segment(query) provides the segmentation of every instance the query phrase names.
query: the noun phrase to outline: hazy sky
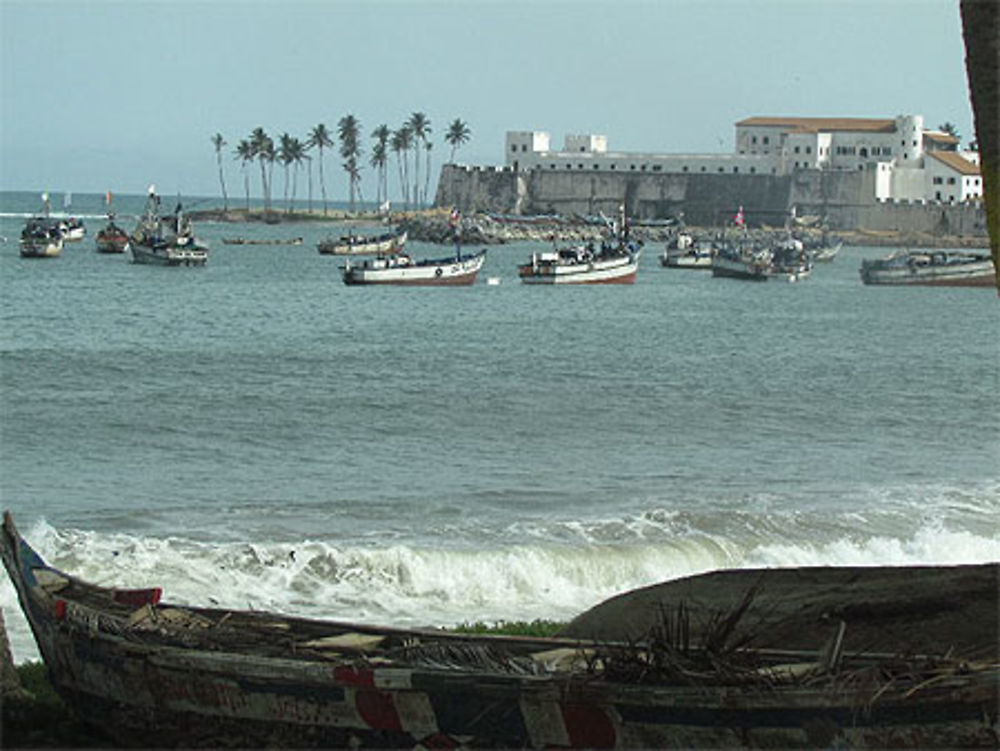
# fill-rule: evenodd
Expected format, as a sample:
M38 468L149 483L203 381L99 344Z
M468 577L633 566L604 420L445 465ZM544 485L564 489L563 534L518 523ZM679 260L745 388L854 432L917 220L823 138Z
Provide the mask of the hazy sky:
M0 0L0 189L140 193L152 182L165 194L219 195L212 134L219 131L227 140L225 166L230 196L243 196L239 165L231 152L258 125L275 138L285 131L304 140L312 127L323 122L331 131L347 112L360 120L365 137L381 122L397 129L414 111L424 112L431 121L435 173L451 150L441 139L456 116L469 125L473 138L457 152L456 162L501 164L506 130L546 130L560 148L566 133L605 133L610 150L696 153L733 150L734 122L753 115L892 117L902 113L923 115L929 128L950 120L967 143L973 136L958 0L393 0ZM347 197L340 161L326 152L327 186L333 200ZM362 178L368 195L375 194L370 170Z

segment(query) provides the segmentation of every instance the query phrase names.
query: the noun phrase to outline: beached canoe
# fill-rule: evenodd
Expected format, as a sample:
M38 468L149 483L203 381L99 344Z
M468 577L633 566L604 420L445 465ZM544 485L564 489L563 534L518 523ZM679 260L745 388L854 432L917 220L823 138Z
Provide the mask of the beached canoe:
M118 744L143 747L502 748L642 748L997 747L998 667L996 662L973 663L945 657L844 654L842 625L821 652L751 650L726 643L751 594L715 623L703 645L695 645L683 610L667 615L647 638L626 643L552 638L489 637L305 619L264 612L183 606L162 601L160 588L122 589L94 585L49 566L18 533L10 514L5 514L0 536L0 552L56 690L79 717Z

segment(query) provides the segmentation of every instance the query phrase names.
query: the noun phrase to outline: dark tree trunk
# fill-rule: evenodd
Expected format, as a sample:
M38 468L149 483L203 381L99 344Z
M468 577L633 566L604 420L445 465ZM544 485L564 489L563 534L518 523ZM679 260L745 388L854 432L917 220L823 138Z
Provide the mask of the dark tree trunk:
M984 192L984 201L992 255L997 273L997 286L1000 291L1000 171L1000 73L1000 0L961 0L960 5L966 54L966 65L975 124L975 129L980 155Z

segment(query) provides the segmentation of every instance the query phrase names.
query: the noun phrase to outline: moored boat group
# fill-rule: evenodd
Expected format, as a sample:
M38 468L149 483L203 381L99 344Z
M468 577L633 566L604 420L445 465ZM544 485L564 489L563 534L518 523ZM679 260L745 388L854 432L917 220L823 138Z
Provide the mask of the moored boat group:
M108 223L97 232L95 242L97 253L119 254L131 251L133 262L169 266L192 265L204 265L208 256L208 246L195 238L191 221L184 215L180 202L172 214L161 214L160 208L161 200L154 187L150 186L145 210L131 234L116 222L110 191L106 197ZM29 218L21 234L20 253L22 257L35 258L60 256L65 242L76 242L84 239L86 228L82 221L76 218L58 219L51 216L48 194L42 194L43 208L41 215Z
M823 237L799 236L788 228L782 237L750 232L740 222L739 231L697 232L679 227L667 241L659 259L663 268L711 271L712 276L741 280L798 282L808 278L817 264L834 261L842 244ZM403 228L373 235L353 233L321 241L316 247L321 254L349 257L339 269L345 285L392 285L457 286L474 284L486 260L486 250L463 254L461 246L461 218L454 210L450 222L455 244L455 254L427 259L416 259L406 251L407 231ZM628 284L636 281L644 241L631 238L623 206L614 222L604 217L607 232L599 244L593 240L536 251L516 269L521 282L532 285L597 284ZM161 213L161 199L150 185L146 206L132 233L118 224L107 193L107 223L95 234L96 251L106 254L131 253L134 263L170 266L202 266L208 261L209 247L195 236L192 223L179 201L173 213ZM992 286L997 282L994 262L986 250L899 250L879 259L863 260L858 273L865 285ZM66 243L80 242L87 233L80 219L51 217L47 193L43 195L43 212L27 220L20 236L20 256L27 258L50 258L60 256ZM302 245L302 237L291 240L222 238L226 245ZM489 284L499 283L499 277L490 277ZM357 262L352 258L370 256Z

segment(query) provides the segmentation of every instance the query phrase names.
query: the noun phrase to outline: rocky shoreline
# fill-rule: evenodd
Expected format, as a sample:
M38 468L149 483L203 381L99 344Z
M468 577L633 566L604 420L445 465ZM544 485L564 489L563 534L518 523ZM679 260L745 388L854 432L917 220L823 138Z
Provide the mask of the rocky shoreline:
M430 209L387 213L334 210L249 212L243 209L191 211L190 217L195 221L238 223L288 224L306 222L330 222L352 226L394 226L407 232L410 240L442 244L453 243L453 231L449 223L449 212L444 209ZM498 217L490 214L479 213L461 217L461 240L466 245L499 245L516 242L597 242L606 235L605 226L599 221L577 217L545 216ZM827 232L828 240L850 246L952 248L989 248L988 236L942 234L908 231L876 231L855 230ZM676 231L676 227L663 222L638 222L632 226L633 236L647 243L667 242ZM784 228L767 227L751 230L757 237L784 236ZM823 234L814 227L796 228L796 234L804 240L818 239ZM687 230L696 235L710 236L718 233L720 228L688 226Z
M462 219L462 242L469 245L493 245L528 241L551 242L597 242L607 235L603 224L560 217L526 217L499 220L487 214L476 214ZM986 236L963 236L914 232L859 231L832 231L827 233L828 241L853 246L952 248L988 248L990 242ZM449 243L453 241L451 229L441 217L416 215L400 222L399 227L406 230L411 240L438 243ZM632 236L647 243L668 242L677 231L676 227L661 223L638 223L632 226ZM760 238L783 238L787 232L784 228L767 227L750 230L754 236ZM794 231L802 240L819 240L824 233L815 228L798 228ZM714 236L720 232L720 228L687 226L686 230L697 236Z

